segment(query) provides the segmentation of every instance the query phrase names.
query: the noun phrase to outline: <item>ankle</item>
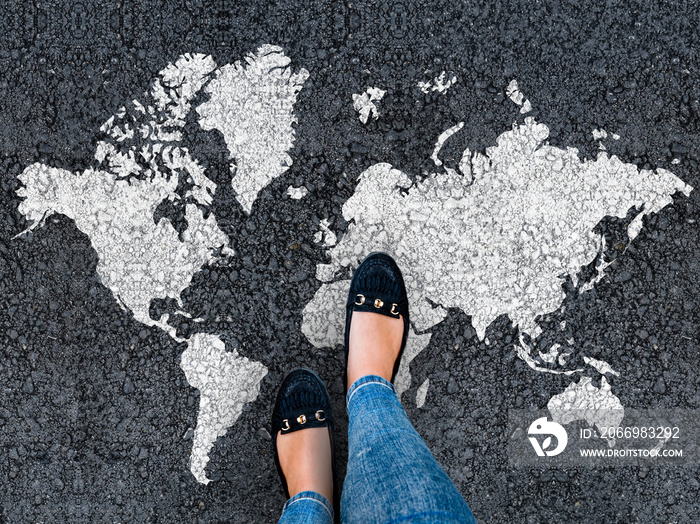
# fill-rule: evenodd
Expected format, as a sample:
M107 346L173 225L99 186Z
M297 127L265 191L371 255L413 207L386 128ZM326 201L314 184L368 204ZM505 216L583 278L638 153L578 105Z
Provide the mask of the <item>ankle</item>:
M278 434L277 447L281 467L287 483L290 498L301 492L312 491L320 494L333 503L332 456L328 428L310 428L283 435Z
M404 326L402 317L393 318L371 312L354 312L350 328L347 370L347 385L348 389L358 378L370 375L377 375L391 382L395 364L399 354L403 337Z

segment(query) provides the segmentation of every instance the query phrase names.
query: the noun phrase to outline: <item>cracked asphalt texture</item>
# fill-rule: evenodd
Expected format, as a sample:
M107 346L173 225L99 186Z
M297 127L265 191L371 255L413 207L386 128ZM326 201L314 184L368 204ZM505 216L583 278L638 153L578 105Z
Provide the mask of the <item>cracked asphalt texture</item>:
M337 417L340 465L347 453L342 384L343 350L316 350L301 333L301 312L319 286L314 267L326 257L313 238L323 217L339 235L346 229L340 206L352 194L359 172L383 160L418 178L428 172L434 141L448 122L465 121L464 131L441 151L447 166L458 163L462 149L483 150L519 116L504 90L513 77L533 106L532 115L551 128L550 144L577 147L585 157L594 158L599 146L590 133L596 127L621 135L620 141L605 141L609 152L641 167L665 167L696 188L700 185L700 14L698 2L569 2L240 2L192 0L85 2L3 2L0 36L0 522L275 522L285 501L270 454L269 413L282 375L300 364L315 369L330 387ZM121 309L94 272L98 260L88 238L66 217L53 216L45 227L13 240L27 225L18 213L17 176L34 161L76 171L90 166L100 124L121 106L147 89L159 70L185 52L210 53L219 64L231 63L265 42L282 46L294 65L311 72L294 108L298 116L292 168L262 191L248 217L232 197L221 135L191 128L189 144L220 184L213 208L237 255L229 267L203 269L183 295L186 309L208 320L194 326L183 317L179 332L210 331L269 368L258 398L211 451L207 486L197 484L186 464L199 400L178 365L183 347L157 328L146 328ZM465 314L453 310L411 366L413 381L403 400L410 418L465 497L479 522L695 522L699 511L698 466L509 470L505 447L505 417L509 408L539 408L568 385L569 378L532 372L511 350L517 332L504 316L487 329L490 346L479 341ZM610 382L625 407L698 409L699 198L697 189L646 221L638 238L624 253L613 248L626 240L621 220L601 222L614 263L591 293L566 298L565 307L541 320L544 326L566 320L577 345L588 347L622 374ZM361 125L350 96L370 86L386 89L378 120ZM460 79L445 95L421 92L415 85L446 70ZM431 381L424 408L415 409L415 390L427 377ZM284 196L288 185L305 186L310 194L297 201Z

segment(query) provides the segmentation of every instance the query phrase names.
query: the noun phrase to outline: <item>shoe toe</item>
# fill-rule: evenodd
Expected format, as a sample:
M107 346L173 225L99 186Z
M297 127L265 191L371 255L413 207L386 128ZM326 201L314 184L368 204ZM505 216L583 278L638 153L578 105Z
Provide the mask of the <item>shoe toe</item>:
M273 412L272 423L272 429L274 433L282 429L284 420L295 419L303 414L308 417L322 410L324 420L314 420L314 424L307 427L317 426L317 422L328 422L322 425L333 425L333 419L329 394L322 380L313 372L304 368L300 368L293 371L286 376L280 388Z
M357 308L358 297L364 297L372 300L378 298L385 304L397 304L398 309L405 319L408 315L408 307L407 294L402 274L396 262L387 253L372 253L366 257L355 272L350 287L347 306L361 311L365 308ZM364 307L368 308L373 304L369 303Z

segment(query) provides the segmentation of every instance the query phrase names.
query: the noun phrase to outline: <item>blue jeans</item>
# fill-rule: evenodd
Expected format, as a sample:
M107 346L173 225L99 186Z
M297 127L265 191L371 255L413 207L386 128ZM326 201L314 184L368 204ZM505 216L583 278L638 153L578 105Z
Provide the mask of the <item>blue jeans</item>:
M407 417L392 384L378 376L365 376L353 383L345 397L349 419L349 453L347 471L341 499L340 515L342 523L441 523L470 524L476 522L466 502L434 457ZM333 524L333 513L331 503L318 493L308 491L297 494L286 502L279 524L311 523Z

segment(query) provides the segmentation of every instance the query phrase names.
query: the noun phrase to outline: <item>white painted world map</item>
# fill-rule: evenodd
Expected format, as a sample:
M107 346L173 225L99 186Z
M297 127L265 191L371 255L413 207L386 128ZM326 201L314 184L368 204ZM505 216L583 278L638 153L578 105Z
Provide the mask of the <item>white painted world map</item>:
M79 229L88 235L98 255L97 274L123 307L132 312L136 321L160 327L180 342L166 315L155 321L148 316L152 299L170 297L180 302L180 293L189 286L194 274L214 259L215 248L232 255L227 236L218 227L214 215L202 212L211 203L216 184L205 176L205 170L180 143L193 98L203 89L210 98L196 108L201 128L221 131L231 155L232 186L241 205L248 214L260 190L292 165L288 152L294 141L294 101L309 73L304 68L294 74L281 48L266 44L245 58L245 64L237 63L218 68L211 57L199 54L182 56L163 70L143 102L133 100L100 128L107 138L98 143L95 157L99 168L76 173L40 164L29 165L19 177L24 187L17 192L25 199L18 208L34 228L42 225L46 217L58 212L72 218ZM208 483L205 470L213 443L238 419L245 403L256 399L267 367L239 355L215 334L197 333L189 338L180 363L190 385L200 390L200 402L189 467L199 482ZM181 236L166 217L154 223L155 208L164 200L178 200L182 198L176 191L179 177L185 177L190 187L185 195L187 227ZM128 144L135 137L142 139L140 148Z
M546 144L548 128L530 118L502 134L485 155L464 150L458 171L447 167L417 183L389 164L376 164L362 173L355 192L342 209L350 225L338 245L329 223L322 223L316 240L330 246L331 264L317 266L317 278L324 283L304 311L302 331L315 346L327 349L343 342L344 302L350 281L337 277L355 267L368 252L379 249L395 254L405 274L412 308L412 328L396 387L404 392L410 383L408 364L430 341L429 329L445 318L447 307L458 307L471 317L479 338L498 315L507 314L524 334L539 335L536 316L556 310L562 302L561 275L575 275L601 252L603 239L591 231L604 216L625 216L631 207L644 208L629 226L630 240L640 231L642 215L663 209L677 190L688 194L692 189L667 170L642 171L602 152L595 161L579 160L576 149L557 149ZM292 161L288 153L294 141L294 102L309 73L303 69L293 72L281 48L265 44L243 62L219 67L205 55L184 55L161 72L143 102L134 100L101 127L106 138L97 144L96 167L78 174L36 163L21 173L20 210L34 229L53 213L65 214L90 238L99 258L97 273L116 298L139 322L161 328L181 342L166 317L151 320L148 309L153 299L169 297L178 300L198 270L215 260L214 250L233 254L213 215L206 212L216 186L182 143L183 131L194 97L202 91L210 98L195 108L199 127L221 131L231 157L232 187L243 210L250 214L259 191L287 170ZM208 483L205 470L214 441L236 422L245 404L258 398L260 382L268 371L262 364L241 356L215 334L197 333L188 338L180 363L189 383L200 390L200 402L189 469L199 482ZM552 407L616 401L609 388L597 390L584 377L550 402ZM179 177L187 179L186 229L179 234L167 218L155 223L153 217L160 202L184 198L176 192ZM523 342L518 352L534 369L552 371L542 363L558 362L561 373L578 373L566 368L566 351L538 354ZM458 122L438 137L433 158L440 168L439 151L464 125ZM423 405L429 386L427 381L418 388L417 403ZM291 198L304 198L305 192L292 188ZM603 373L607 364L591 361ZM130 143L140 137L139 148Z

